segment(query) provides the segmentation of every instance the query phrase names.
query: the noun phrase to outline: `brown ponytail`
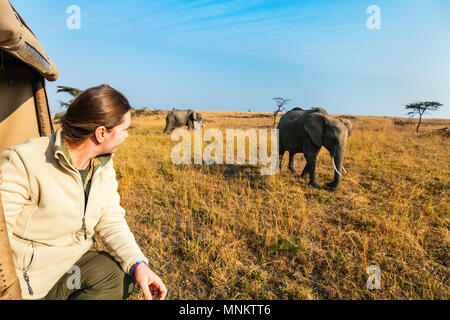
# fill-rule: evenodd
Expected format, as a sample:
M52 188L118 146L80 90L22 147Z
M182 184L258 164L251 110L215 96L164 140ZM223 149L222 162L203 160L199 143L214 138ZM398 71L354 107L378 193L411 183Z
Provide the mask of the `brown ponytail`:
M62 129L61 133L62 137L70 142L80 143L84 141L92 135L98 127L103 126L111 130L122 122L124 114L131 110L131 106L126 98L123 94L107 85L103 85L85 90L70 104L65 115L61 119Z

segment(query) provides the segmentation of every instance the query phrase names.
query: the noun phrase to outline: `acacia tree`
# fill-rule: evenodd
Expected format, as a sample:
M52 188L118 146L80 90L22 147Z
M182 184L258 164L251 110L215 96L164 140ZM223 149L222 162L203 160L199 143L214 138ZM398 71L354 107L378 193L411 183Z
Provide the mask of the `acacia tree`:
M441 103L432 101L425 101L427 102L422 102L412 103L405 106L406 110L412 110L407 114L411 117L414 117L415 115L419 115L419 121L418 125L416 129L416 132L418 132L421 124L422 118L424 114L431 114L427 111L437 111L442 105Z
M83 90L76 88L65 86L58 86L57 93L66 93L70 94L73 98L68 102L59 101L61 107L63 107L68 108L68 107L77 96L83 92Z
M273 100L275 100L277 106L275 111L274 112L274 122L273 126L275 126L276 122L277 114L283 111L287 111L286 110L284 106L290 101L289 99L285 99L281 97L273 98Z

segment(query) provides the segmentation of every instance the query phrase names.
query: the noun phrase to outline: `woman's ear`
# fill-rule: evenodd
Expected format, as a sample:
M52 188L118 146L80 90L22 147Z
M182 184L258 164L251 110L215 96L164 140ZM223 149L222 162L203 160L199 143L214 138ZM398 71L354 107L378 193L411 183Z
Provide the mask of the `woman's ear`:
M106 127L102 126L101 126L97 128L94 133L94 137L97 143L101 144L104 141L107 131Z

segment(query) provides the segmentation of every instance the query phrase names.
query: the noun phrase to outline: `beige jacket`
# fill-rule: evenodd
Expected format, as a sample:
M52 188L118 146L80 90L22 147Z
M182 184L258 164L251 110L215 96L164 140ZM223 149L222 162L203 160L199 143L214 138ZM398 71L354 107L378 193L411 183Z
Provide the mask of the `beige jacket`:
M128 272L131 266L139 260L148 261L138 246L125 220L125 211L120 205L120 197L117 191L118 185L111 155L103 159L102 163L93 174L87 205L85 210L85 195L80 174L70 163L62 150L61 136L59 130L49 137L35 138L20 145L11 147L0 153L0 166L3 171L3 182L0 189L14 260L24 299L39 299L44 297L58 280L62 276L71 268L80 257L90 249L95 230L106 245L110 254L120 265L124 272ZM87 240L83 229L83 217L85 217Z

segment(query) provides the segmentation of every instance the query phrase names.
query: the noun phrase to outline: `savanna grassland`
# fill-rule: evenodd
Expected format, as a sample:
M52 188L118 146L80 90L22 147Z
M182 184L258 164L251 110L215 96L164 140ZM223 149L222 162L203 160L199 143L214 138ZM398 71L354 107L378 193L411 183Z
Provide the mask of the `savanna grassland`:
M426 119L417 135L413 124L394 125L393 118L350 116L355 130L348 141L344 165L347 173L336 191L311 188L306 181L287 170L287 155L285 155L282 172L272 176L261 176L259 167L248 165L174 165L171 159L171 150L179 142L171 142L171 135L163 135L166 111L149 111L133 117L129 138L120 148L114 160L123 207L127 210L127 221L144 253L149 257L152 269L163 279L169 290L168 299L450 299L449 283L450 138L437 129L450 126L450 120ZM270 113L202 112L206 128L244 128L268 128L274 123ZM323 148L317 162L318 181L321 185L332 180L333 166L328 152ZM365 284L369 276L366 271L370 265L378 265L381 271L381 290L369 290ZM306 161L300 153L295 159L297 169L301 172ZM140 298L137 291L131 299Z

